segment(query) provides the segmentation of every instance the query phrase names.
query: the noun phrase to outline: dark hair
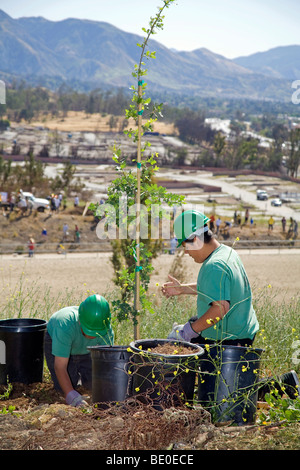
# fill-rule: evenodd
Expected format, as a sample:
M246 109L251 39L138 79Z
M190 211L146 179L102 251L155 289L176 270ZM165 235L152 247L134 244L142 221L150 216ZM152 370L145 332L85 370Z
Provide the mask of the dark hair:
M204 232L204 236L203 240L205 244L207 244L211 242L211 241L214 237L214 236L213 232L209 229L208 231ZM205 224L204 227L207 227L207 224Z
M195 237L201 238L205 244L209 244L214 237L214 236L213 232L209 229L206 231L202 233L204 234L197 236L199 235L194 235L194 237L190 237L189 239L184 240L186 244L187 243L191 243L194 241ZM207 227L207 224L205 224L204 227Z

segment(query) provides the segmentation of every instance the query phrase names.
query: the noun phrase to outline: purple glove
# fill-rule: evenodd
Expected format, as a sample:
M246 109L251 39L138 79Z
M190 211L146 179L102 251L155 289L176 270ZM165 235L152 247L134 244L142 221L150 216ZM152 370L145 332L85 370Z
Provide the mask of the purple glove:
M200 333L196 333L193 329L190 322L187 322L187 323L183 325L179 325L175 324L173 325L173 329L167 338L170 339L185 341L189 342L194 338L198 337Z
M76 407L84 406L88 406L88 405L83 398L77 391L73 390L69 392L66 397L66 403L69 405Z

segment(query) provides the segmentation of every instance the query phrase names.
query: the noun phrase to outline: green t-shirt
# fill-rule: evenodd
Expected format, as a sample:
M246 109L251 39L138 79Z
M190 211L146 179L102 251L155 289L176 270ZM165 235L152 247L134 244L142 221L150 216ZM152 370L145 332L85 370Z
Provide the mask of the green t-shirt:
M83 334L78 319L78 306L69 306L71 307L66 307L58 311L52 315L48 322L47 327L48 332L52 340L52 354L55 356L68 358L71 355L81 355L90 353L86 346L109 345L113 344L114 336L112 328L103 336L100 336L93 339L86 338Z
M210 327L202 332L203 337L216 341L240 339L252 339L258 330L259 326L252 304L252 294L248 278L241 260L236 251L231 248L221 244L204 262L201 267L198 275L197 286L197 314L199 319L208 310L212 302L223 300L230 302L230 308L224 318L215 325Z

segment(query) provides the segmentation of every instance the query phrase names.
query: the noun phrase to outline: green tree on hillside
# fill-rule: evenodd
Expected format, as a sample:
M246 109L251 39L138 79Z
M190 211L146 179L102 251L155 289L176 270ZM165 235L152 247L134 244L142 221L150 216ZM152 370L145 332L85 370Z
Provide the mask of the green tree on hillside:
M209 142L213 142L214 137L215 133L210 127L205 124L205 117L203 113L189 110L185 110L187 111L175 121L175 126L178 130L180 139L187 143L192 144L192 145L201 143L203 141Z
M216 160L215 164L217 168L220 164L221 157L223 153L226 146L226 137L219 132L215 135L213 145L214 151L216 155Z

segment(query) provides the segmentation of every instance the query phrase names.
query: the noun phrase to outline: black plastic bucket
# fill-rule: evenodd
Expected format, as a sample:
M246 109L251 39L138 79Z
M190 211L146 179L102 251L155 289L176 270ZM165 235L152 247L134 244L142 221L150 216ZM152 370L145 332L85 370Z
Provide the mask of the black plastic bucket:
M130 347L133 352L132 360L133 364L132 387L132 394L139 397L140 401L150 404L154 409L161 410L173 406L177 406L183 403L192 403L194 398L195 382L199 358L204 352L203 348L197 345L186 342L161 339L146 339L136 341L131 343ZM177 346L184 346L191 349L191 354L175 354L171 355L152 352L153 349L166 343L170 343Z
M213 421L217 422L232 421L238 425L253 424L255 420L255 416L257 408L257 402L259 375L260 361L263 350L238 346L212 345L207 346L201 345L205 348L205 353L200 362L200 372L198 376L198 402L212 413Z
M92 346L87 348L90 350L92 362L92 401L99 404L123 402L130 394L129 387L129 377L128 370L131 354L128 350L128 346Z
M17 382L27 384L43 381L44 355L44 337L48 323L44 320L28 318L21 318L19 319L14 319L0 320L0 346L1 350L0 361L0 384L4 384Z

